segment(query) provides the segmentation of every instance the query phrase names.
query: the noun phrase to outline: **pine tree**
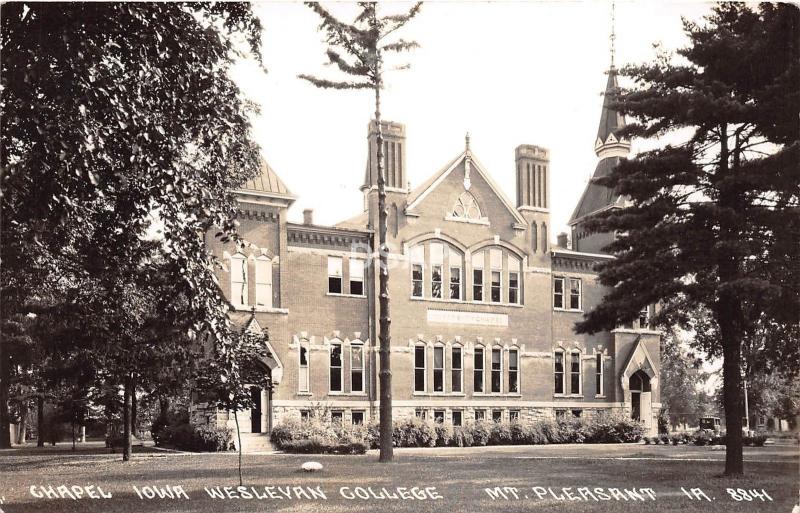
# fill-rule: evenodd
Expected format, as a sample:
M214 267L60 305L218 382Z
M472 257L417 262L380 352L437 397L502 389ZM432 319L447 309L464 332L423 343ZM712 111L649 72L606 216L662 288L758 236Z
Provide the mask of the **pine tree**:
M621 135L647 138L669 135L675 142L622 162L602 183L630 199L626 207L595 216L590 229L620 234L606 249L617 257L600 268L600 282L611 288L604 301L577 326L579 332L595 332L631 320L642 306L655 303L664 305L657 320L668 324L686 319L687 313L699 307L710 311L719 337L710 342L709 354L723 356L724 404L728 439L725 468L726 475L742 474L742 342L753 320L763 315L783 326L798 322L800 314L800 171L800 133L797 114L800 109L800 9L788 4L763 4L754 9L738 2L717 4L701 25L683 21L690 45L677 53L686 60L676 65L664 54L654 64L626 67L622 73L633 81L634 88L615 94L616 108L637 120Z
M357 89L372 89L375 99L375 120L377 135L377 166L379 253L379 312L380 396L380 461L387 462L392 460L392 404L390 350L390 306L388 288L388 249L386 242L388 212L386 205L386 199L381 111L381 90L384 85L384 59L386 54L408 51L418 46L416 42L399 39L388 42L387 38L417 15L422 3L415 4L407 13L383 16L377 15L377 2L359 2L360 11L352 24L343 23L316 2L306 4L322 18L320 27L327 35L328 48L326 53L330 64L334 65L348 78L344 80L330 80L304 74L299 76L320 88L359 90ZM407 65L395 69L406 69Z

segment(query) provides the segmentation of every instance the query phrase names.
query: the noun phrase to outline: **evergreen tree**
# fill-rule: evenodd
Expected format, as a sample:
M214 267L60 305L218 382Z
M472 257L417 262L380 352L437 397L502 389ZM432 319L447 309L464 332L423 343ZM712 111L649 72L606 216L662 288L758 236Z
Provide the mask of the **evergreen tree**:
M707 354L723 357L724 404L728 438L725 468L726 475L743 474L742 445L742 343L753 321L763 315L784 327L798 322L800 311L800 184L798 111L800 103L800 9L788 4L763 4L754 9L738 2L716 5L702 25L683 21L690 45L677 53L686 60L676 65L664 54L653 64L625 68L623 72L636 86L615 95L616 108L637 120L622 135L648 138L669 135L675 142L622 162L602 183L630 199L628 205L596 216L589 227L600 232L614 231L620 235L606 249L617 257L600 268L600 282L611 288L604 301L577 326L579 332L595 332L631 320L643 306L659 302L664 306L657 320L668 324L684 320L697 307L709 310L719 337L708 340Z
M408 51L418 46L416 42L400 39L388 40L390 36L418 14L422 2L415 4L407 13L381 16L377 12L377 2L359 2L360 11L352 24L343 23L316 2L306 4L322 18L320 28L327 36L329 63L335 65L347 78L343 80L330 80L304 74L299 76L320 88L347 89L371 89L375 98L375 118L377 137L377 165L379 256L379 295L380 413L380 461L387 462L392 460L392 404L390 350L390 306L388 288L388 249L386 242L388 211L386 205L386 199L381 111L381 90L384 86L385 54ZM407 64L396 69L406 69Z

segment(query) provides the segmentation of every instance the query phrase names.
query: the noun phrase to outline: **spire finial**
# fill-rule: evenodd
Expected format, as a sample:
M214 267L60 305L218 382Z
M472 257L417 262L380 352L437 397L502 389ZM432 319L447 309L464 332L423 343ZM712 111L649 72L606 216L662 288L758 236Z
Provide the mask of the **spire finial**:
M611 26L611 33L610 38L611 44L610 48L611 60L610 68L612 71L615 67L615 41L616 37L615 30L615 2L612 0Z
M466 151L469 151L470 149L470 136L469 132L466 132L465 139L465 147Z

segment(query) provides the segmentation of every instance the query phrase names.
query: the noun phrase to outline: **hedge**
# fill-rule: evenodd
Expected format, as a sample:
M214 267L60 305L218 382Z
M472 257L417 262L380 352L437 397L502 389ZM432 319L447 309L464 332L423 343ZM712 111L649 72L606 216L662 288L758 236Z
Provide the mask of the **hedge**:
M509 422L477 421L454 427L450 424L419 419L415 417L405 418L394 422L393 443L395 447L462 447L496 445L536 445L554 443L612 443L635 442L641 439L644 429L642 424L620 414L600 413L591 419L574 419L557 421ZM287 452L310 453L361 454L367 447L378 448L379 432L377 424L365 426L346 426L338 423L333 424L317 419L302 421L295 419L286 419L272 430L271 439L276 448Z
M179 424L175 426L167 426L162 429L159 438L159 444L168 445L177 449L198 452L222 452L234 449L232 430L226 427L219 427L208 425Z

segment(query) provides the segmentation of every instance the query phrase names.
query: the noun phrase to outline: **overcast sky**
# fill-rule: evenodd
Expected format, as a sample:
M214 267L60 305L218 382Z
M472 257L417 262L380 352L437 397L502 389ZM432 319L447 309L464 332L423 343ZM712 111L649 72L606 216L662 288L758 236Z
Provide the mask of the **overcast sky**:
M515 196L514 149L520 144L535 144L551 149L551 215L556 231L566 230L566 224L597 161L593 150L610 57L611 3L602 1L534 2L442 2L425 4L420 14L400 33L403 38L416 40L422 47L401 58L410 61L412 69L388 74L382 113L385 118L407 125L407 175L413 187L438 170L463 150L465 132L470 132L472 150L513 202ZM372 94L364 91L319 90L295 77L301 72L340 78L334 69L325 66L325 49L317 15L300 3L254 3L264 25L264 61L270 73L262 74L253 65L241 64L234 73L248 96L262 105L261 115L254 121L254 132L267 160L298 199L290 211L290 221L301 221L303 208L313 208L316 224L332 224L361 212L363 203L360 191L366 160L366 127L374 110ZM670 51L686 45L680 16L697 21L709 12L710 2L616 2L616 64L652 61L656 41ZM350 22L355 7L351 4L327 3L328 8ZM412 4L390 4L384 8L392 10Z

